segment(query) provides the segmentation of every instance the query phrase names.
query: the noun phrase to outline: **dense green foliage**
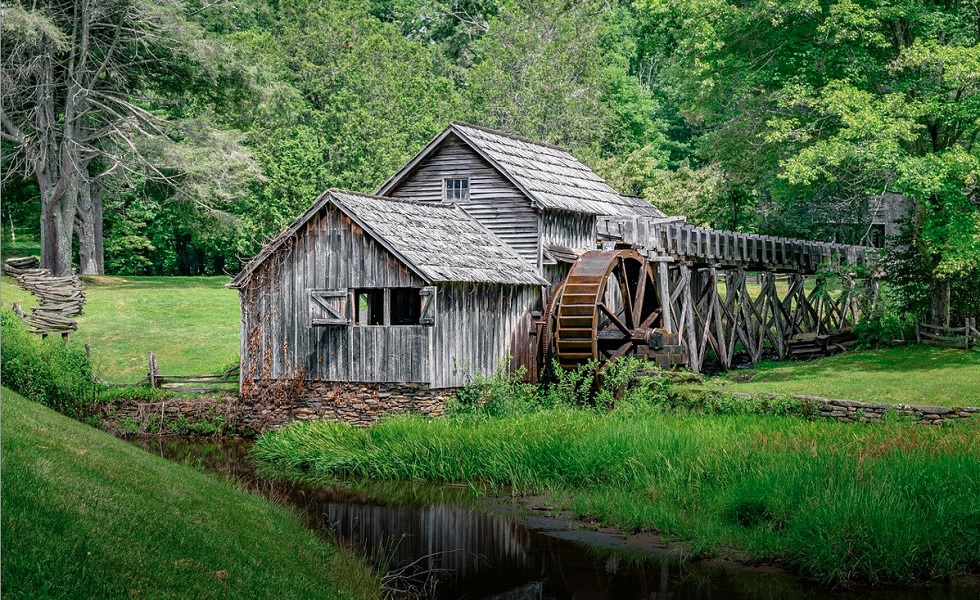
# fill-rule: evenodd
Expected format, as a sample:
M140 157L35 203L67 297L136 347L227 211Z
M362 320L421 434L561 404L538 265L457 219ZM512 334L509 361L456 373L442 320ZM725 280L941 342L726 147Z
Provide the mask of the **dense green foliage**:
M161 598L377 598L380 582L360 560L336 550L305 528L296 515L189 467L173 463L55 413L4 388L2 394L3 437L2 588L3 598L109 598L132 597Z
M436 419L397 416L366 429L328 422L304 422L263 435L253 450L267 474L310 481L328 481L336 478L415 479L509 485L517 492L549 492L579 515L614 523L627 530L655 529L685 544L691 554L745 557L751 560L781 560L801 573L831 582L864 577L872 581L908 581L914 578L939 578L980 567L980 486L980 438L976 422L935 429L897 422L873 427L760 415L704 415L663 412L654 404L631 402L607 413L562 407L493 417L466 415Z
M174 0L194 34L194 51L177 52L169 76L139 80L146 109L183 126L170 137L179 138L181 176L164 184L142 174L105 182L106 269L113 274L219 274L233 271L330 185L371 192L452 119L463 119L565 146L624 192L645 196L669 212L686 214L692 222L777 234L856 242L869 239L871 214L883 194L902 194L910 200L911 219L889 267L903 312L942 319L976 314L980 285L980 163L976 142L980 127L980 30L975 2L923 3L914 0L801 2L493 0L238 1ZM36 184L14 179L6 181L6 226L37 223ZM227 158L216 161L200 148L203 143Z
M0 313L0 368L5 386L27 397L71 416L86 417L86 409L97 398L97 386L93 383L91 366L84 349L76 344L66 346L57 335L42 340L38 335L29 333L23 322L11 311L5 308Z

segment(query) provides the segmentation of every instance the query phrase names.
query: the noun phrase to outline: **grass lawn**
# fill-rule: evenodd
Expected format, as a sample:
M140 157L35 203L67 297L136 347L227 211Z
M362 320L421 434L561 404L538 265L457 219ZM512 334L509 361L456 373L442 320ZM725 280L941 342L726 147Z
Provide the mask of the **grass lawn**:
M351 477L501 484L519 492L553 494L559 506L573 509L579 517L617 524L626 530L654 529L683 542L693 556L717 555L748 560L778 560L802 574L832 582L854 579L895 582L945 577L980 567L980 418L945 427L928 427L898 422L867 426L762 415L711 415L664 413L655 405L634 400L610 412L564 408L492 417L468 415L433 418L399 415L365 429L326 421L301 422L264 434L253 449L267 474L312 482Z
M734 371L707 379L704 385L693 387L748 393L802 394L861 401L943 406L980 406L980 352L938 348L920 345L885 349L856 351L810 361L763 362L746 371Z
M366 598L379 597L380 580L359 559L337 550L304 527L296 514L187 467L166 461L3 389L2 566L2 594L4 598Z
M18 228L16 231L16 241L12 240L9 229L5 227L0 227L3 231L0 234L0 253L4 258L13 257L36 256L40 256L40 238L38 234L31 230Z
M230 280L226 277L126 277L90 276L83 278L86 300L83 316L78 317L79 328L72 339L91 344L95 372L110 381L133 382L146 375L148 368L147 352L155 352L163 374L198 374L219 372L238 362L240 319L237 292L223 286ZM18 288L11 278L3 276L0 291L4 307L18 300L26 310L34 297Z

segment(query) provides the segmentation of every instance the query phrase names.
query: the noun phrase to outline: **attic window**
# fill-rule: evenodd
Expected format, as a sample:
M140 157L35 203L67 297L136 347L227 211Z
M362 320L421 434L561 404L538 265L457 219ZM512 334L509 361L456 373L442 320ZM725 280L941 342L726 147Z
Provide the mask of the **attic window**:
M469 200L469 179L464 178L462 179L444 179L444 199L448 202L455 202Z

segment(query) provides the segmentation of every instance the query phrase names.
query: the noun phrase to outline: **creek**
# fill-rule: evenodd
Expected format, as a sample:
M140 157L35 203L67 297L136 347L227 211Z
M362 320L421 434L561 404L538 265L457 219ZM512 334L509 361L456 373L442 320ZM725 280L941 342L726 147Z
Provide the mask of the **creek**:
M529 509L527 503L486 496L466 486L428 484L416 482L350 482L343 485L315 487L264 478L258 474L248 452L250 442L236 439L148 438L135 441L146 450L217 476L298 511L308 526L333 542L356 551L386 573L385 587L402 591L406 597L420 595L441 600L650 599L693 600L721 599L770 600L974 600L980 597L980 581L966 577L953 583L906 588L859 588L832 592L776 569L754 568L717 561L682 561L652 535L638 535L625 538L612 529L579 527L546 508Z

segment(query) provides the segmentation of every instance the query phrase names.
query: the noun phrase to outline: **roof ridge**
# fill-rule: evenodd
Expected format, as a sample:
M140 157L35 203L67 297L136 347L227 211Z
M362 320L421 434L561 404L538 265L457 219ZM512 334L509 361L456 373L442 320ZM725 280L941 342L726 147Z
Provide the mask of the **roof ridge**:
M437 203L420 201L409 197L403 198L397 198L389 196L379 196L336 188L329 188L326 193L348 195L355 196L371 200L416 206L425 207L442 210L452 210L457 205L445 205Z
M451 121L451 125L467 127L513 140L537 146L545 147L563 152L572 156L570 152L565 148L552 144L501 131L459 120Z

